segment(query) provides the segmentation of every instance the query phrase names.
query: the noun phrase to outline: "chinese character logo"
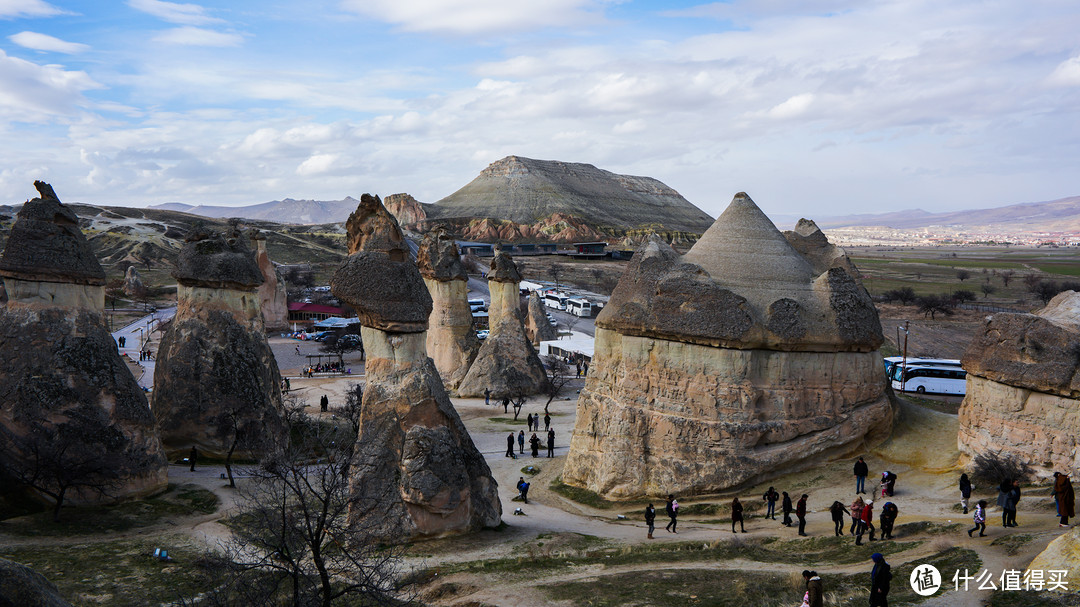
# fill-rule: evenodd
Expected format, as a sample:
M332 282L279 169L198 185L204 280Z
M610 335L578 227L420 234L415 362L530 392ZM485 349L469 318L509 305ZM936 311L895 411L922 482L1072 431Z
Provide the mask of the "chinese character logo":
M910 584L915 593L925 597L933 595L941 586L942 578L940 573L934 566L927 564L923 564L915 567L910 576Z

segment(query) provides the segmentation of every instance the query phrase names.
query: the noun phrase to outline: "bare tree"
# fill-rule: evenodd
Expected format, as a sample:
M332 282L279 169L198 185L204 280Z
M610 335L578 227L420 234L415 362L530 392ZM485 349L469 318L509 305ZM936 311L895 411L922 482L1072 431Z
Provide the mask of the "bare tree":
M1037 291L1038 285L1042 282L1042 278L1037 274L1033 273L1025 274L1022 280L1027 289L1032 293L1036 293Z
M569 365L565 362L563 358L553 355L549 355L544 358L545 368L547 372L548 380L548 385L545 393L548 397L544 407L545 414L550 414L548 408L551 402L558 397L562 389L573 379L569 373Z
M964 269L960 269L956 271L956 277L962 282L969 278L971 275L970 271Z
M300 415L291 429L292 443L272 453L260 465L249 470L250 479L239 487L237 506L230 519L232 535L219 546L219 551L207 554L201 563L213 589L197 598L199 605L280 605L328 607L340 603L371 605L406 605L413 599L397 590L401 568L399 551L379 546L364 529L349 525L347 516L350 505L348 464L356 434L347 426L317 422ZM196 604L196 599L189 598L186 604Z
M335 409L335 414L349 422L353 430L353 434L358 434L360 425L360 417L362 409L363 385L356 383L350 383L345 396L345 403L343 407Z
M549 268L549 274L555 284L555 289L558 290L559 288L559 279L562 274L562 270L561 266L557 263L553 262Z
M363 350L360 335L346 328L333 330L320 344L319 350L326 353L337 355L342 366L344 366L343 356L347 353L358 350Z
M1008 287L1010 282L1014 277L1016 273L1012 270L1005 270L1000 273L1000 277L1002 281L1004 287Z
M510 397L510 404L512 405L514 412L514 421L518 419L520 412L524 405L529 399L527 395L519 394Z
M990 297L988 296L996 291L996 287L989 283L985 283L980 286L981 290L984 294L984 299Z
M919 307L919 311L924 313L924 316L929 316L933 320L935 316L939 312L946 316L951 316L954 312L952 302L949 298L938 295L930 295L919 298L918 303Z

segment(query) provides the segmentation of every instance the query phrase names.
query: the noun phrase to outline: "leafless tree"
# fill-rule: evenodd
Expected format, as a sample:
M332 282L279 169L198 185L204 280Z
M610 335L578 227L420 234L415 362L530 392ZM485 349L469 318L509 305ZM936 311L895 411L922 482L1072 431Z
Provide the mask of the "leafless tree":
M559 288L559 279L562 274L562 270L561 266L557 263L553 262L549 268L549 274L555 284L555 289L558 290Z
M929 316L933 320L935 316L939 312L946 316L952 316L954 312L952 300L947 297L936 295L930 295L918 298L919 311L924 313L924 316Z
M1006 270L999 273L1004 287L1008 287L1010 282L1014 277L1016 273L1012 270Z
M351 383L348 387L346 394L344 406L339 408L335 409L335 414L349 422L353 430L353 434L358 434L360 425L360 418L362 409L363 385L356 383Z
M545 414L549 414L548 407L553 400L558 397L564 387L571 381L572 377L569 373L569 365L565 362L563 358L553 355L547 355L544 360L545 368L547 372L548 380L548 385L545 393L548 397L544 406Z
M990 297L988 296L996 291L996 287L989 283L985 283L981 285L981 290L984 294L984 299Z
M970 271L964 269L960 269L956 271L956 277L962 282L971 276Z

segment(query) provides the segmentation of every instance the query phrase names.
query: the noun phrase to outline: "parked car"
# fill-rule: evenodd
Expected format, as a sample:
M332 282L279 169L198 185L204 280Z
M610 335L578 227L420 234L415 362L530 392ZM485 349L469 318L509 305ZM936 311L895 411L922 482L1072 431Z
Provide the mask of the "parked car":
M487 338L489 334L489 330L481 330L477 332L477 335L478 339L483 340Z

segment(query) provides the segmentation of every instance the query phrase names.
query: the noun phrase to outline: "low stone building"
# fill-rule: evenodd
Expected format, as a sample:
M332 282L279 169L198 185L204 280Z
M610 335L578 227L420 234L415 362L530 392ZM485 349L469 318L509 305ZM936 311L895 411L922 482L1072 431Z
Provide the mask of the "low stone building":
M799 222L805 233L781 234L746 194L740 192L713 225L683 257L655 235L636 253L596 322L595 352L582 396L562 480L614 499L713 492L806 467L818 459L849 452L888 436L893 410L886 396L881 357L877 349L884 339L874 305L857 279L833 259L826 239L807 222Z

